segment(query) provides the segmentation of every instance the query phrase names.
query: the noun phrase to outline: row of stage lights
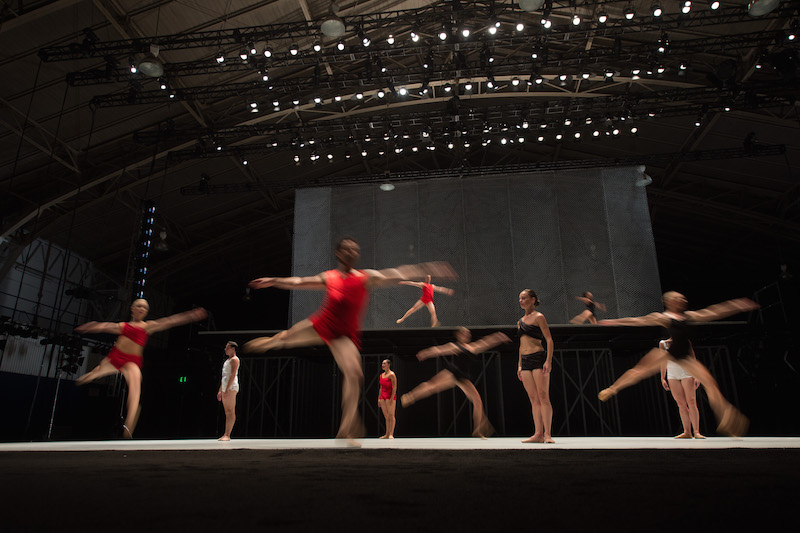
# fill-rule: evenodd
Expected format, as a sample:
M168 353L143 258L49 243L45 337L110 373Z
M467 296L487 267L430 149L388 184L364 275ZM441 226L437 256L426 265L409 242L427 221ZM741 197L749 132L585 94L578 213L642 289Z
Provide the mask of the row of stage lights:
M152 246L155 222L155 215L156 209L155 204L150 201L145 201L143 205L139 238L135 255L136 259L133 266L135 278L133 283L134 289L134 298L144 298L144 290L147 278L148 271L147 266L150 253Z
M367 136L359 143L352 139L347 142L354 145L361 144L356 153L365 159L371 155L381 157L391 153L399 155L405 152L417 153L424 150L433 152L437 150L437 144L450 152L459 148L466 150L478 145L486 148L493 144L511 147L515 145L520 146L532 141L540 144L549 141L562 142L568 140L579 141L585 138L598 139L606 137L616 138L625 133L637 135L640 128L634 124L629 125L607 124L600 127L578 129L570 132L563 129L556 133L545 133L546 125L540 126L540 131L526 131L528 126L518 126L519 131L493 135L485 126L483 136L476 140L466 133L452 136L448 139L440 139L438 143L434 142L432 132L423 130L420 136L420 142L413 141L407 133L401 135L386 133L381 137L388 144L374 143L380 138L372 139ZM312 150L306 159L314 163L324 159L331 163L336 159L334 152L323 148L324 143L318 143L313 138L306 141L296 140L291 143L291 150ZM297 164L303 163L304 158L296 152L291 159ZM342 157L347 160L353 158L353 152L345 150ZM268 148L283 148L277 141L266 144ZM243 165L249 165L248 158L239 158ZM320 149L325 155L321 156Z

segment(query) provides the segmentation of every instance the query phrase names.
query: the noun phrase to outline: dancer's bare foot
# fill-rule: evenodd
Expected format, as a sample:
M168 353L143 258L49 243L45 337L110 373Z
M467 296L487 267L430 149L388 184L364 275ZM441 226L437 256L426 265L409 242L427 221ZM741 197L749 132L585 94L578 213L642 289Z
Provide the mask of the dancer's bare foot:
M219 441L229 441L231 440L229 436L226 436L224 435L217 440Z
M389 435L388 438L389 439L394 439L394 436L393 435Z
M438 320L434 322L431 327L438 327L442 324Z
M401 403L402 407L407 407L414 404L415 400L414 396L410 393L406 393L401 396Z
M384 436L379 437L379 439L386 439L391 438L387 435L382 435Z
M613 386L602 390L598 395L599 401L606 402L612 397L617 394L617 390Z
M691 439L692 437L691 433L684 432L680 434L675 436L674 439Z
M132 433L126 425L122 425L123 430L122 437L125 439L132 439Z
M399 324L403 322L403 321L402 317L401 319L396 320L396 323Z
M91 374L91 372L88 372L75 380L75 384L78 386L81 386L92 381Z
M273 337L260 337L247 342L243 345L242 349L244 353L264 352L270 349L270 347Z
M535 434L534 435L520 442L527 443L543 443L545 438L541 435Z
M698 432L694 434L693 438L698 439L705 439L706 437Z
M544 443L554 443L556 442L552 439L553 438L548 436L544 438Z

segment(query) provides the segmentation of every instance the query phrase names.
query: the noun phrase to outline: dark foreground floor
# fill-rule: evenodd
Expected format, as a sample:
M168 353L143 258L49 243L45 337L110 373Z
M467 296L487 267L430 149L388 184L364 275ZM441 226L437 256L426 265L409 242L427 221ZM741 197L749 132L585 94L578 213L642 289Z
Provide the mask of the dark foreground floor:
M12 452L0 454L0 530L6 533L37 531L168 531L172 532L331 531L411 532L416 531L744 531L761 531L796 526L800 492L800 450L621 450L455 451L342 449L273 451L245 450L158 452Z

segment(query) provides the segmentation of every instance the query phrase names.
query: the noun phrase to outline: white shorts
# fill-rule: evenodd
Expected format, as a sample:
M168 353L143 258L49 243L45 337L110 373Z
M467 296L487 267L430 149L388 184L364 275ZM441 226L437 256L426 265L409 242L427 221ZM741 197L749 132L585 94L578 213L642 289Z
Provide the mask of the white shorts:
M668 361L666 371L667 379L681 380L689 378L693 378L693 376L685 370L678 364L672 361Z

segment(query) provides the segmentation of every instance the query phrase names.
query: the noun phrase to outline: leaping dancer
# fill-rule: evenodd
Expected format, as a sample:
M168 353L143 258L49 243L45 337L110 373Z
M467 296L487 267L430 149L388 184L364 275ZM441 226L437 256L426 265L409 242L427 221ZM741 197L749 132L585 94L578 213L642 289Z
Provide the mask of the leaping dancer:
M360 354L361 319L367 304L369 289L394 285L409 278L426 279L427 274L454 280L457 276L449 264L442 262L425 263L380 270L358 270L354 268L360 256L360 247L352 237L344 237L336 246L337 268L314 276L277 278L273 277L258 278L250 282L249 286L256 289L275 287L283 289L307 289L326 290L326 295L321 307L314 315L271 337L255 338L243 346L245 352L265 352L269 350L327 344L343 376L342 401L342 418L337 438L355 439L363 436L363 428L357 411L358 401L363 382L363 373Z
M414 286L422 289L422 295L414 304L400 319L396 320L396 323L399 324L406 320L409 316L420 310L423 306L427 308L430 314L431 322L431 327L435 327L440 325L437 316L435 306L433 302L433 293L438 292L449 295L453 295L455 290L444 287L441 287L430 283L432 277L426 276L426 282L401 281L399 284L404 285Z
M593 324L597 324L596 311L595 313L596 307L605 313L607 309L604 304L594 301L592 292L586 291L579 297L574 297L578 300L583 302L586 306L586 310L585 310L570 320L571 323L576 324L582 324L587 321Z
M77 333L103 333L119 335L112 349L99 365L76 380L76 384L80 386L105 376L121 372L126 382L128 389L126 418L123 427L123 437L131 439L139 417L143 359L143 351L150 335L174 327L205 319L207 315L205 309L200 308L155 320L145 321L150 306L145 299L136 299L131 306L131 320L127 322L89 322L74 328Z
M598 396L601 401L606 401L623 389L635 384L659 371L662 364L672 360L699 381L706 391L709 401L718 423L717 432L733 437L745 434L749 423L748 419L723 397L716 381L706 367L692 356L692 345L691 341L693 324L717 320L759 308L758 304L747 298L734 299L696 311L686 311L688 301L681 293L671 291L663 294L664 312L658 312L643 316L599 321L603 325L619 325L642 326L658 325L667 328L671 338L671 343L667 349L655 348L649 352L632 368L627 371L609 387L601 391Z
M401 397L402 407L407 407L422 399L457 386L461 389L472 404L473 410L473 437L488 438L493 431L484 411L480 395L473 382L473 368L478 359L478 355L503 343L511 342L508 336L501 332L491 334L477 341L471 342L471 333L467 328L459 327L455 333L456 342L424 349L417 354L418 360L452 355L452 361L445 360L445 368L428 381L422 383Z

